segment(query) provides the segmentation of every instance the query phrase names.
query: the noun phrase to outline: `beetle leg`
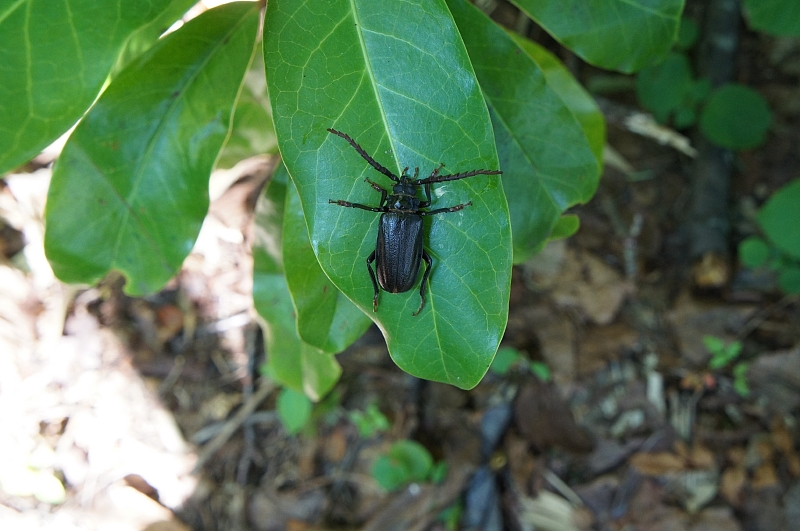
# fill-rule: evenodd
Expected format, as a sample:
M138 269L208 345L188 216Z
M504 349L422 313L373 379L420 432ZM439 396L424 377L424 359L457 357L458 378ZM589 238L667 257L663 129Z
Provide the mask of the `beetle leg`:
M382 187L368 178L365 178L365 181L370 184L373 189L381 193L381 197L380 206L381 207L385 206L387 197L387 191Z
M366 261L368 269L372 282L374 290L373 307L373 311L377 313L378 303L379 289L374 271L371 265L375 260L376 256L376 251L373 251L369 256Z
M417 316L422 310L426 302L425 295L425 288L431 271L432 265L432 259L423 248L422 254L422 258L426 263L426 269L421 282L420 291L421 303L417 311L412 314L412 316Z
M430 206L432 201L431 192L431 185L430 183L426 183L425 185L424 183L424 190L426 197L426 201L420 202L419 207L422 208L426 208Z
M437 177L438 177L439 173L442 169L444 167L444 163L440 163L440 164L436 169L432 171L431 175L427 178L424 180L429 181Z
M461 210L466 207L472 205L471 201L463 204L456 205L451 207L447 207L433 210L425 212L418 212L419 215L424 216L432 215L442 213L451 212L455 212Z
M329 203L334 204L345 207L356 208L370 211L375 212L386 212L386 206L374 207L366 205L355 203L350 202L342 200L335 200L329 199Z
M398 182L400 179L389 170L376 161L358 144L348 135L339 131L329 128L328 127L327 131L340 137L346 140L359 154L363 158L376 170L390 178L393 181Z
M499 170L489 170L481 169L450 175L443 175L433 174L428 178L417 181L421 184L443 182L457 180L478 175L499 175L503 172Z

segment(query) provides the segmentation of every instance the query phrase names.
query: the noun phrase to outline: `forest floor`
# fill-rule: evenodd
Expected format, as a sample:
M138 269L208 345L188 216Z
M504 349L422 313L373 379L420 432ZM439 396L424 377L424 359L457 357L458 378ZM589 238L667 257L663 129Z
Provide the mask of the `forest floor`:
M577 209L582 225L576 237L549 245L539 256L514 270L509 325L502 345L548 366L551 378L540 379L519 364L500 374L491 371L471 392L414 379L395 368L376 328L337 357L344 373L333 394L317 408L311 428L289 437L274 412L276 394L261 386L257 368L264 358L262 338L252 305L251 217L254 197L276 161L255 158L213 176L214 202L197 244L180 274L160 294L136 300L122 294L120 278L108 277L95 287L71 287L56 280L44 257L42 213L54 153L44 154L24 171L0 179L0 387L0 520L3 529L206 530L445 529L457 506L465 528L557 531L610 530L774 531L800 529L800 300L770 290L768 281L741 268L735 259L735 245L754 230L753 213L775 190L800 175L800 41L745 34L736 77L767 96L775 122L764 147L733 154L730 277L722 290L698 290L693 282L687 214L696 166L693 158L610 123L607 142L627 164L608 166L592 203ZM383 492L369 472L375 459L399 439L419 440L449 471L442 483L416 483L393 493ZM347 412L362 409L375 403L391 424L386 433L361 439ZM743 347L735 361L712 369L704 335ZM252 408L250 415L236 416L243 404Z

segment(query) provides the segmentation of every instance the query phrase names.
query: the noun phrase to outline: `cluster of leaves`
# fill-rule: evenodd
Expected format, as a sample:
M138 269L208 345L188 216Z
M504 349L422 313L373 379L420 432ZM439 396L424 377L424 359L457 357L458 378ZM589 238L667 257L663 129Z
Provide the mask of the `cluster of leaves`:
M745 149L757 147L765 141L767 132L772 122L772 115L765 99L757 92L744 85L732 83L711 90L709 79L696 79L686 52L695 44L699 33L696 25L691 19L683 19L674 50L667 55L663 61L640 71L636 79L636 91L640 104L652 113L660 123L670 123L680 130L694 126L698 120L702 133L710 140L720 146L732 149Z
M276 137L285 166L270 183L260 204L254 292L255 304L265 323L271 377L317 401L337 382L340 369L333 356L359 337L372 320L380 327L396 364L414 375L467 388L474 386L488 369L506 325L511 265L529 258L552 237L565 237L577 230L577 219L563 211L592 197L598 181L605 131L602 117L594 103L559 60L542 47L496 24L466 0L417 0L413 2L335 1L322 5L294 0L270 0L263 27L264 83L257 32L261 10L256 2L234 2L207 11L160 38L194 0L174 0L156 5L146 0L51 6L39 0L23 0L0 8L0 51L4 72L0 97L0 173L25 162L79 121L55 166L46 209L46 253L59 279L92 284L113 269L127 277L126 291L134 296L157 291L175 274L194 244L208 207L208 177L215 164L229 166L241 157L274 149ZM372 313L372 287L363 263L374 247L378 216L327 204L332 198L372 204L378 197L361 179L367 175L387 186L344 141L325 132L331 126L348 133L381 163L395 172L419 166L423 175L444 162L449 172L502 168L504 176L480 176L435 187L434 206L473 201L468 210L426 219L425 234L434 263L426 309L417 318L410 315L419 303L417 291L381 297L379 313ZM629 73L655 63L668 52L677 33L684 0L615 0L611 3L579 0L516 0L516 5L561 43L595 66Z
M764 267L777 273L779 288L786 294L800 294L800 208L800 179L791 182L773 194L756 215L756 220L763 236L751 236L742 241L739 246L739 256L743 265L752 268Z

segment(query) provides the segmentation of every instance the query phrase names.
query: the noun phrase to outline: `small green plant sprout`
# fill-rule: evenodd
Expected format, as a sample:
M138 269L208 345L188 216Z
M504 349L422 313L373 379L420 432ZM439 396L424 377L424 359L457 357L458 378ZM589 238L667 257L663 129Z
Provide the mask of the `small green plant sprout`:
M352 411L348 413L349 418L357 428L359 435L362 439L367 439L379 433L384 432L388 429L390 425L388 420L374 403L370 403L364 411Z
M497 352L490 366L489 370L496 375L501 376L507 374L514 365L522 361L524 358L523 354L518 350L512 347L500 347Z
M458 525L463 511L463 506L461 502L456 502L451 505L440 512L437 518L437 521L441 522L448 531L454 531L458 529Z
M490 371L499 376L506 375L515 365L525 367L538 378L544 382L549 382L552 378L552 374L549 368L545 363L538 361L528 361L527 357L520 351L512 347L500 347L490 367Z
M727 365L741 354L742 344L738 341L727 343L722 339L715 336L707 335L703 337L703 343L712 356L708 364L710 369L718 369Z
M739 255L742 265L751 268L765 267L776 273L780 289L788 295L800 294L800 211L797 207L800 203L800 178L791 182L779 190L765 203L756 216L756 221L764 236L751 236L742 241L739 246Z
M393 491L409 483L428 481L440 482L446 474L446 466L443 462L435 464L433 458L428 450L416 441L404 439L394 443L388 452L377 459L372 468L372 477L387 491Z
M707 335L702 338L704 344L712 356L708 364L709 369L719 369L728 365L737 358L741 354L742 344L739 340L728 343L718 337ZM734 380L733 385L734 389L740 396L744 397L748 396L750 392L747 380L747 373L749 365L747 362L739 362L734 365L732 371Z
M744 362L740 362L735 365L733 369L734 383L734 388L740 396L745 397L751 393L747 381L747 372L750 364Z
M552 374L549 368L545 363L537 361L531 361L530 364L530 369L533 374L543 382L548 382L552 380Z
M296 434L307 425L311 417L312 409L312 402L305 394L289 388L283 388L277 398L276 405L276 409L279 417L287 432L291 435Z

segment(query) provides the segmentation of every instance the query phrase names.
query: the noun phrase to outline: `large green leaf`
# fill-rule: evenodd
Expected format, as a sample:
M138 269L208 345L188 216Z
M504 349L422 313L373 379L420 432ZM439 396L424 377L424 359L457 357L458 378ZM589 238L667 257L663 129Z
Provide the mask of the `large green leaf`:
M511 217L515 263L523 262L542 247L565 209L576 204L588 201L595 191L598 181L605 134L603 118L595 103L556 58L535 43L506 32L465 0L448 0L451 11L460 29L491 111Z
M139 50L148 45L196 0L174 0L170 2L153 2L149 0L117 0L113 1L77 0L54 2L47 0L1 0L0 5L0 118L0 174L28 160L63 133L76 122L95 99L124 49Z
M512 0L518 7L532 18L557 40L588 62L597 66L629 73L656 62L668 52L677 36L684 0Z
M378 313L372 313L373 289L365 262L375 246L379 215L329 204L329 198L377 205L378 195L363 179L368 176L387 188L389 180L374 171L344 140L325 131L329 126L349 134L382 164L399 174L405 166L418 167L425 176L444 161L448 172L498 168L490 120L463 44L443 0L388 2L380 0L339 0L321 3L296 0L270 0L263 32L267 78L281 154L298 189L313 248L324 271L337 287L380 326L394 361L410 374L467 388L477 385L490 363L506 325L511 263L511 239L508 212L499 177L480 176L435 186L434 209L472 201L473 205L461 211L425 218L425 236L433 264L425 309L417 317L411 316L419 305L418 286L403 294L381 293Z
M272 115L267 93L263 58L260 48L254 56L245 77L244 84L236 104L231 131L217 162L217 168L230 168L244 159L256 155L277 153L277 142L272 122Z
M176 272L193 246L208 207L208 177L227 133L241 81L254 49L259 10L255 2L230 3L204 13L161 41L146 54L123 70L72 134L55 168L47 199L45 244L47 256L57 276L65 281L92 283L114 268L128 277L126 292L139 295L160 289Z
M304 341L324 351L334 353L342 351L360 337L372 323L367 316L335 287L320 267L310 242L299 196L294 185L288 187L283 229L283 258L287 283L296 309L298 334Z
M334 357L300 340L297 333L297 321L285 276L282 255L282 239L288 176L282 164L271 179L256 206L256 236L253 248L254 269L253 280L253 295L255 308L264 321L263 325L267 354L266 374L281 384L305 393L313 400L318 400L326 394L338 380L341 370Z
M780 36L800 36L800 3L796 0L745 0L744 4L748 19L753 29Z

